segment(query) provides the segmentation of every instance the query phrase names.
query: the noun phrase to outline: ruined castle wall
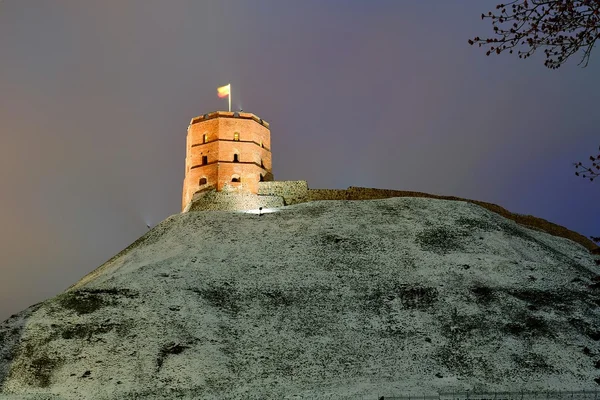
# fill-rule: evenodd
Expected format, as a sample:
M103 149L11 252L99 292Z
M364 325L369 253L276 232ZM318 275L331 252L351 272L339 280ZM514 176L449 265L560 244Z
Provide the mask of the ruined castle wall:
M308 194L308 201L329 200L348 200L348 194L346 190L342 189L309 189Z
M287 205L297 204L310 201L327 200L354 200L379 199L400 196L406 196L406 193L412 193L419 194L416 192L405 192L381 189L377 189L353 187L346 189L309 189L306 181L274 181L270 182L258 182L258 194L263 195L274 195L283 197Z
M257 195L249 193L235 192L218 192L214 190L206 190L195 194L187 211L238 211L258 209L259 207L268 208L284 207L284 202L283 198L279 196Z
M296 204L308 201L308 189L307 182L302 180L303 181L282 181L260 182L258 184L258 194L263 195L271 195L283 197L286 205Z
M349 200L357 200L380 199L394 197L421 197L441 199L452 200L459 200L468 201L464 199L452 196L443 196L411 191L404 191L385 189L354 187L349 187L347 190Z
M369 188L353 187L346 189L309 189L305 181L273 181L271 182L258 182L258 195L236 193L234 186L226 186L223 192L208 195L204 192L199 192L194 195L194 201L190 211L213 210L239 210L256 209L260 207L269 208L321 200L362 200L381 199L395 197L415 197L462 201L473 203L529 228L536 229L561 237L568 238L591 250L599 247L584 236L568 229L540 218L527 215L515 214L495 204L451 196L443 196L419 192Z

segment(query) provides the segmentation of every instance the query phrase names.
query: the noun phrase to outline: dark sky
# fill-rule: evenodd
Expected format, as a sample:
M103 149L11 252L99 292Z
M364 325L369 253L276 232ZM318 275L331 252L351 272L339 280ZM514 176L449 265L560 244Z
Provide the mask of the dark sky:
M274 177L278 180L307 180L310 188L378 187L458 196L496 203L512 211L541 217L587 235L600 234L599 185L575 178L572 162L586 159L599 146L600 56L593 53L590 66L582 70L575 59L557 71L547 70L538 56L526 61L507 55L489 57L466 42L469 38L491 32L490 22L480 20L480 14L494 8L496 1L481 0L209 1L32 1L0 0L0 319L58 293L138 238L150 226L180 211L186 129L191 118L210 111L227 109L227 101L216 97L216 87L232 82L233 108L253 112L271 123Z

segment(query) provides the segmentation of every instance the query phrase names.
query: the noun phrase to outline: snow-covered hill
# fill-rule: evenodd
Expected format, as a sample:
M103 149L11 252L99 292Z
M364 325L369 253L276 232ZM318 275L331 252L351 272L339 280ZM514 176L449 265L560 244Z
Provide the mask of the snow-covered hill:
M382 200L348 201L320 201L285 207L263 215L237 212L191 212L172 216L61 295L34 306L0 324L0 392L36 398L36 392L66 399L189 398L375 398L386 395L456 390L597 389L600 375L600 270L586 249L570 240L531 230L471 203L419 198L393 198Z

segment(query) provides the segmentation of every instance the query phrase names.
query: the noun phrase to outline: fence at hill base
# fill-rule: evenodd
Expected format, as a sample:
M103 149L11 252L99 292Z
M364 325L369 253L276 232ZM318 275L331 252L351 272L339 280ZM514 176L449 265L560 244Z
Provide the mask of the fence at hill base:
M437 394L410 395L390 396L381 396L378 400L600 400L600 391L534 391L502 392L441 392Z

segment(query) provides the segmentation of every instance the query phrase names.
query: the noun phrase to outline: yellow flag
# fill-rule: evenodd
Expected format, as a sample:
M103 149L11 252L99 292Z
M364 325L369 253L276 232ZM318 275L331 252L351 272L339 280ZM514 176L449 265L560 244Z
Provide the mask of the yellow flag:
M217 89L219 98L223 98L229 96L230 94L230 84L220 87Z

